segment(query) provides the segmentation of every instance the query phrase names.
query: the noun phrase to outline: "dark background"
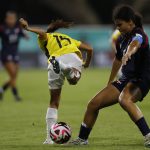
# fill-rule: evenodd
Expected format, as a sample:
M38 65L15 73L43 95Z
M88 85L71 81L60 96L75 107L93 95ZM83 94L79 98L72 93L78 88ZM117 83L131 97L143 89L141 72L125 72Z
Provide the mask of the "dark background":
M144 23L150 23L150 7L149 0L96 0L3 0L1 1L0 10L0 22L2 22L6 11L11 10L15 10L19 15L19 17L25 17L32 24L48 24L51 20L55 19L62 18L69 21L73 21L78 24L108 24L112 23L111 14L112 16L112 11L115 6L119 4L128 4L132 6L144 16Z

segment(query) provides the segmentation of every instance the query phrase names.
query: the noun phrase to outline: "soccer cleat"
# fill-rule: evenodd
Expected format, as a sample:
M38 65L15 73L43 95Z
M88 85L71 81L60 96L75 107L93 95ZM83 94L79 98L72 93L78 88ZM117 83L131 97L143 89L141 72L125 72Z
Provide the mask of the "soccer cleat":
M51 57L50 61L53 67L54 72L57 74L59 74L60 70L59 62L56 60L54 56L52 56L52 59Z
M144 146L150 148L150 135L146 136L145 135L145 139Z
M19 102L20 101L22 100L21 97L17 96L14 96L15 100Z
M84 140L78 137L78 138L69 142L68 141L68 145L88 145L88 140Z
M50 139L48 141L47 139L42 143L46 145L51 145L55 143Z

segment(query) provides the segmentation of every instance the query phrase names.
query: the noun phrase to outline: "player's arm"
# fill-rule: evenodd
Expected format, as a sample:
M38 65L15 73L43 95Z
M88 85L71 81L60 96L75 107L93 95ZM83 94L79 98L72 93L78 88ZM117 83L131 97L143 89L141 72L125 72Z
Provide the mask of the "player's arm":
M112 67L110 76L108 81L108 85L109 84L114 81L115 78L122 64L121 60L120 60L115 57L115 59L114 59Z
M35 27L31 27L29 26L27 21L22 18L19 20L19 21L21 25L25 30L38 34L40 39L45 40L47 40L47 36L46 32L42 29Z
M89 45L84 43L81 43L79 47L80 50L86 52L86 59L83 65L85 68L89 67L89 63L90 64L93 52L93 48Z
M141 45L143 41L143 37L139 34L137 35L133 38L131 43L129 45L126 52L123 57L122 60L122 64L125 65L126 65L127 61L131 59L131 56L137 52Z

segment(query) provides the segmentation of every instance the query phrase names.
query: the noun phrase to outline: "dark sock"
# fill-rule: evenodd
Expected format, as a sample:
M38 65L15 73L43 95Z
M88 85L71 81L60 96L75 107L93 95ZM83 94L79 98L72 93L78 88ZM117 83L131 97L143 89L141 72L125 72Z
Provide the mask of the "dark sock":
M12 92L14 96L18 96L18 91L16 87L13 87L12 90Z
M79 136L78 137L82 139L87 140L91 131L92 128L85 127L85 125L81 124Z
M5 83L2 87L3 91L7 90L10 85L8 81L7 83Z
M142 118L141 118L136 122L135 122L141 132L143 136L148 135L146 134L150 133L150 131L149 127L144 118L143 116Z

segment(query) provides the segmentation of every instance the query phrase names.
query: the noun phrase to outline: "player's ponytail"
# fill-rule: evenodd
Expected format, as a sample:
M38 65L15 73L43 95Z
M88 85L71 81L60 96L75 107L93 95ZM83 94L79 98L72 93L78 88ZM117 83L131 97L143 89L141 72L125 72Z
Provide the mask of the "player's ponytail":
M136 12L135 15L135 25L140 28L144 28L142 26L142 15L141 14Z
M51 33L56 31L57 29L62 28L68 28L74 23L72 22L66 22L62 20L55 20L57 21L52 21L49 25L47 29L47 33Z

